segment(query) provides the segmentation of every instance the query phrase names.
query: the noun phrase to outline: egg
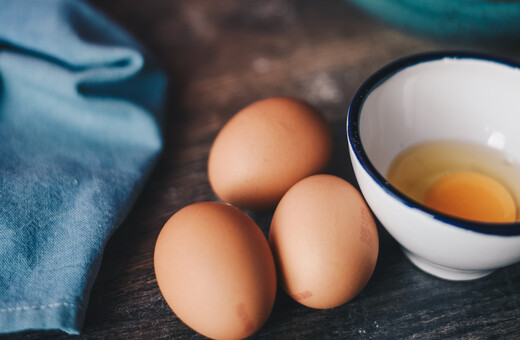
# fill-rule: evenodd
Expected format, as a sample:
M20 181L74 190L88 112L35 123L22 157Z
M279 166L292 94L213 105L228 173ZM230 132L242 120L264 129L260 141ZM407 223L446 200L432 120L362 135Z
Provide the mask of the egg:
M426 142L414 144L400 151L393 159L388 168L386 177L390 184L410 198L430 208L455 217L472 221L490 223L513 223L519 219L518 210L520 199L520 186L518 180L518 174L520 170L520 163L514 161L508 154L487 145L458 140L432 140Z
M516 217L516 206L513 198L509 192L501 183L494 179L481 173L469 171L463 171L446 174L431 185L427 190L424 201L425 205L444 213L463 218L476 221L499 223L510 223L515 221Z
M252 219L236 208L226 204L217 202L203 202L190 205L180 210L169 219L158 236L154 254L154 265L158 286L166 302L176 315L188 326L207 337L233 339L244 338L256 332L266 321L273 307L276 291L276 272L273 258L266 238Z
M295 184L283 197L275 210L270 229L269 240L278 270L278 278L284 290L294 299L305 306L322 309L335 307L344 304L353 298L365 287L375 268L378 256L379 244L377 229L373 218L360 193L348 182L335 176L321 174L308 177Z
M258 101L246 107L236 114L220 131L211 147L208 162L208 177L213 190L222 200L243 209L252 210L263 210L274 208L286 191L298 181L310 175L321 172L328 164L331 155L332 141L330 129L325 119L315 108L300 100L283 97L277 97Z

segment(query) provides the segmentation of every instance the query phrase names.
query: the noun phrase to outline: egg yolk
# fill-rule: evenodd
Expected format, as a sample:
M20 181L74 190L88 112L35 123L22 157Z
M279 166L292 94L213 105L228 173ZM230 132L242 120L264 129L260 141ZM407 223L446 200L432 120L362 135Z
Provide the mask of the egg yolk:
M484 222L511 222L515 221L516 215L516 207L513 198L506 188L499 182L483 174L472 172L456 172L444 176L434 183L428 190L425 196L424 204L431 208L447 214L466 219Z

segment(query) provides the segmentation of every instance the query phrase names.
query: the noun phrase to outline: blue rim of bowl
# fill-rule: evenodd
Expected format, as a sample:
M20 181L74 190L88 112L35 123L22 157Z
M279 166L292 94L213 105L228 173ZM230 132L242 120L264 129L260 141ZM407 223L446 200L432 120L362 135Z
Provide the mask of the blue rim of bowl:
M411 55L392 62L374 73L363 83L354 96L349 107L347 118L347 137L356 157L366 172L372 177L375 182L389 194L409 207L418 209L436 219L450 225L479 233L502 236L520 236L520 222L508 223L497 223L475 222L462 219L438 212L408 197L399 191L384 178L376 169L367 156L360 138L359 127L360 114L365 100L370 93L381 84L398 72L408 67L422 63L448 58L453 59L474 59L493 62L520 69L520 63L511 59L478 52L456 51L439 51L435 52L428 52Z

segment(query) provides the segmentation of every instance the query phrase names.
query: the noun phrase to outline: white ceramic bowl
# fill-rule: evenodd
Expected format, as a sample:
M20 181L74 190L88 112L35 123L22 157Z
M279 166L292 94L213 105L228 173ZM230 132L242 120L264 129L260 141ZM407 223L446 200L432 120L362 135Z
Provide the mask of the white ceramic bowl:
M435 52L406 57L384 67L369 78L358 91L352 101L347 118L347 132L350 155L356 177L366 201L382 224L402 247L407 257L422 270L439 277L451 280L467 280L482 277L501 267L520 261L520 223L502 224L471 222L436 212L408 198L387 182L384 177L391 162L398 153L415 143L442 139L470 141L490 146L499 149L512 159L520 161L520 64L513 61L472 53L457 53Z

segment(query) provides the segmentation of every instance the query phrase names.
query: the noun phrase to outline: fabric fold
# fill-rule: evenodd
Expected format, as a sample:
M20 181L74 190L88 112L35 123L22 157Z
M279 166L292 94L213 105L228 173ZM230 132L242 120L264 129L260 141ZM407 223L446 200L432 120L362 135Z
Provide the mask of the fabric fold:
M76 335L81 328L91 288L99 268L103 250L110 235L122 222L140 191L162 148L161 124L165 100L166 78L147 51L122 29L84 2L64 0L2 0L0 15L0 333L15 332L30 329L59 329Z

